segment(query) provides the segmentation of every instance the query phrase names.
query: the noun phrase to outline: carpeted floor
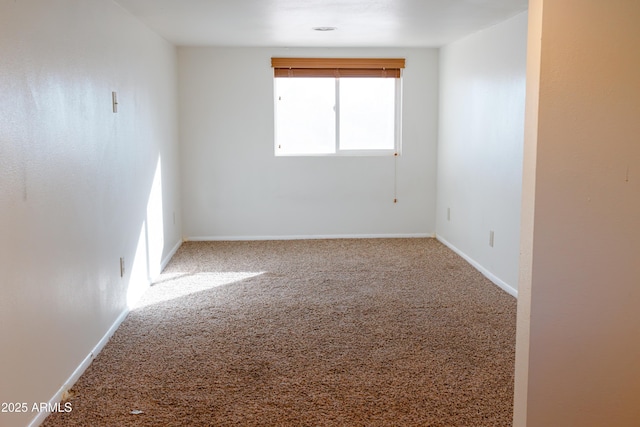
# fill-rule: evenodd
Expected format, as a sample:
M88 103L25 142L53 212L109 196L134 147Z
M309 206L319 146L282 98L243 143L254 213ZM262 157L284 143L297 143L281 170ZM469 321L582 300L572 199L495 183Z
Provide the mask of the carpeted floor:
M445 246L433 239L348 239L338 240L231 242L190 242L183 245L137 309L133 311L70 392L71 412L51 414L43 426L468 426L511 426L512 417L516 300L488 280Z

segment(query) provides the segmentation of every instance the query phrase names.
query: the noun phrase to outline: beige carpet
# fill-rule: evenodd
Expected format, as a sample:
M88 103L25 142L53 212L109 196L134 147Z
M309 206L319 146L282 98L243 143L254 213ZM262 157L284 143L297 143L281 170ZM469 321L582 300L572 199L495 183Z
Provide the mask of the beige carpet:
M458 256L434 239L333 240L185 243L143 301L143 306L133 311L71 391L72 412L52 414L43 425L48 426L511 426L514 367L516 300L495 286Z

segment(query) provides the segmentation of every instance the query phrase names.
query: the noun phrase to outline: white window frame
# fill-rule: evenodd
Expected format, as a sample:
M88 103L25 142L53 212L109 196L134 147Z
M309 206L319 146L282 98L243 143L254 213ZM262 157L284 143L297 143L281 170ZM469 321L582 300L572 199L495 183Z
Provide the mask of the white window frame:
M393 148L387 149L340 149L340 83L341 77L338 75L334 77L335 81L335 99L336 103L335 112L335 147L334 152L330 153L321 152L311 153L282 152L279 146L277 121L278 115L278 98L277 83L278 79L289 78L274 76L273 94L274 106L274 153L276 157L311 157L318 156L322 157L329 156L398 156L401 154L402 140L402 74L400 69L397 77L366 77L369 78L394 78L395 82L394 113L394 144Z

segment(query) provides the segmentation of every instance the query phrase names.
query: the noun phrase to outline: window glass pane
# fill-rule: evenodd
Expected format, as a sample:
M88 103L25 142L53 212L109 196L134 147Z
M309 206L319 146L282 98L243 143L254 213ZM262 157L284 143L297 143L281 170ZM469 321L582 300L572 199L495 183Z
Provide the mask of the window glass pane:
M339 81L340 89L340 150L387 149L391 150L395 148L395 94L396 78L344 78Z
M318 154L335 153L335 78L275 78L275 87L276 116L275 123L276 145L276 154Z

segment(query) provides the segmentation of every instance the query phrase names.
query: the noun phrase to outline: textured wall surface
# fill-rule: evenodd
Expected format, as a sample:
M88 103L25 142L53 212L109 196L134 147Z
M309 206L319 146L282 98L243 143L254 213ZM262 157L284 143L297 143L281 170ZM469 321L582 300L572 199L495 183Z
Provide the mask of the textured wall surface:
M180 132L182 163L184 234L190 238L256 238L267 237L371 235L421 235L434 234L438 84L438 51L434 49L281 49L255 48L187 48L179 47ZM402 155L397 160L397 204L393 204L395 164L394 157L274 157L274 113L272 56L375 57L407 57L404 74Z
M181 239L177 143L176 94L176 49L159 38L110 1L88 0L45 0L17 1L1 0L0 9L0 259L0 402L40 403L49 401L124 311L130 300L146 286L148 277L157 273L161 262ZM30 405L28 413L16 414L0 413L0 426L26 425L35 415ZM112 90L118 92L119 112L112 113ZM120 256L125 258L126 276L120 277Z
M439 140L438 150L437 235L470 258L507 287L517 290L520 231L520 216L524 122L527 27L527 14L523 13L502 23L441 48ZM490 231L493 231L493 247L490 246Z
M640 418L640 299L640 206L640 86L638 82L640 33L637 24L640 19L640 3L618 0L603 3L598 1L569 1L559 2L536 0L531 5L535 13L532 44L530 61L539 71L539 80L530 84L537 92L537 102L528 113L525 165L527 185L524 192L526 212L523 230L528 245L520 285L527 290L519 299L518 360L528 344L528 360L517 361L516 379L518 386L516 392L516 425L532 427L579 426L637 426Z

